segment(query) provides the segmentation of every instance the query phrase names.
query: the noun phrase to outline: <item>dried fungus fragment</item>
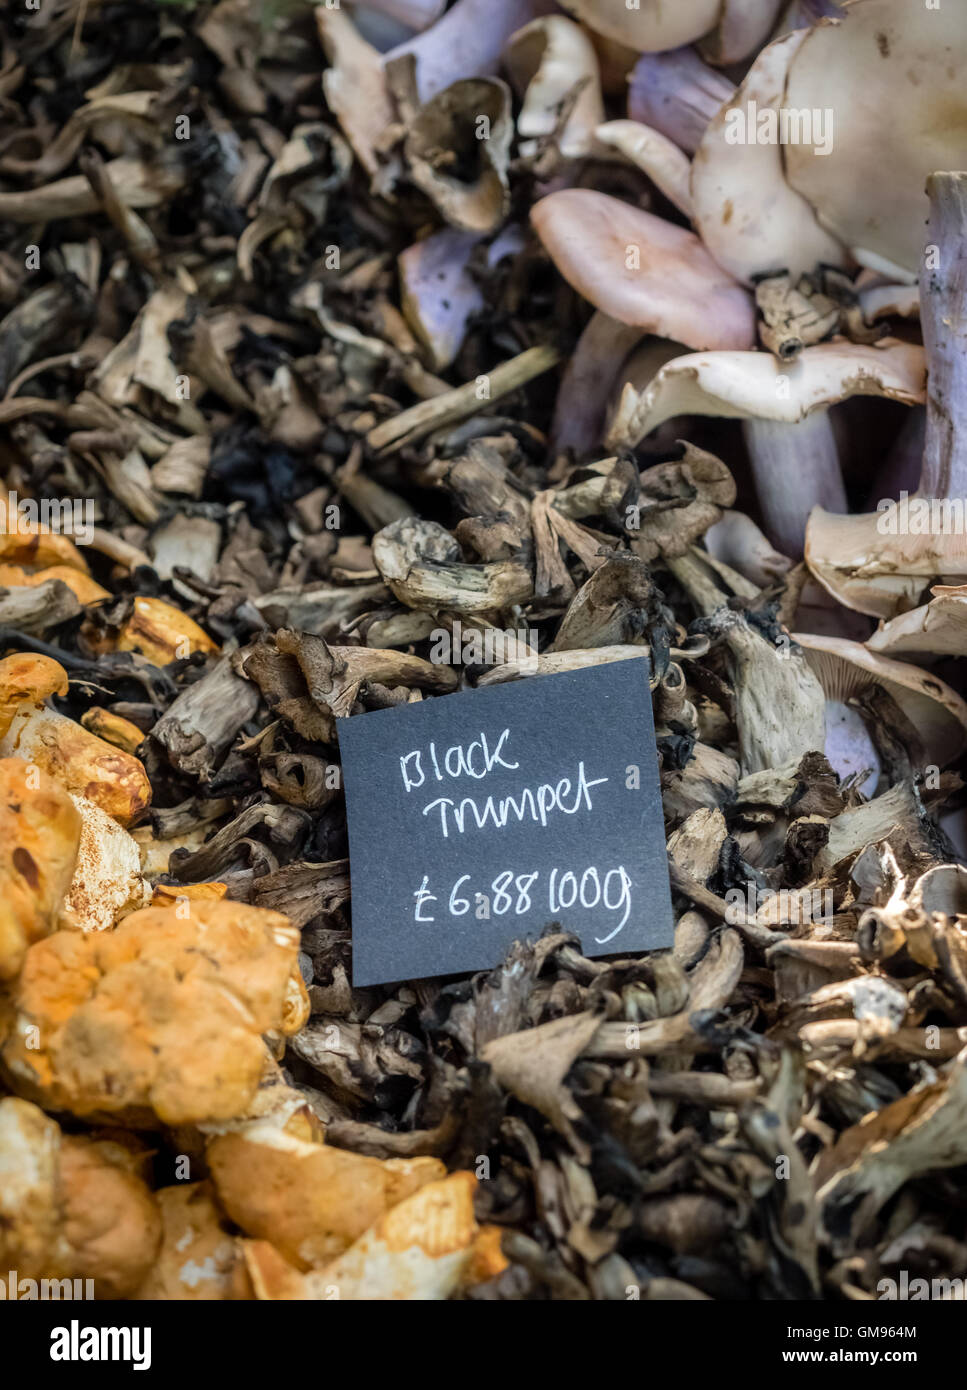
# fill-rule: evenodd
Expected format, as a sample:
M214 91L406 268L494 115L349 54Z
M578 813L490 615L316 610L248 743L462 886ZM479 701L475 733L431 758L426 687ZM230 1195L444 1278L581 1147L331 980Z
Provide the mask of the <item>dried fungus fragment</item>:
M910 1092L843 1132L833 1147L822 1155L814 1175L817 1199L822 1210L825 1229L834 1249L849 1248L849 1242L862 1236L886 1201L908 1181L925 1173L961 1165L965 1162L965 1055L960 1052L940 1079Z
M160 599L140 596L135 598L131 615L121 626L116 643L117 650L137 652L153 664L161 666L178 659L186 659L196 652L213 653L218 651L217 645L200 626L179 609Z
M497 79L469 78L455 82L424 104L410 127L405 146L410 178L431 200L448 225L464 231L483 234L497 231L509 207L507 168L513 128L509 88ZM479 139L480 120L486 121L487 139Z
M581 1119L581 1111L565 1084L565 1078L573 1064L597 1033L601 1020L590 1013L550 1021L538 1027L496 1039L484 1048L481 1055L493 1070L498 1082L521 1100L542 1112L567 1140L578 1155L588 1156L587 1145L574 1126Z

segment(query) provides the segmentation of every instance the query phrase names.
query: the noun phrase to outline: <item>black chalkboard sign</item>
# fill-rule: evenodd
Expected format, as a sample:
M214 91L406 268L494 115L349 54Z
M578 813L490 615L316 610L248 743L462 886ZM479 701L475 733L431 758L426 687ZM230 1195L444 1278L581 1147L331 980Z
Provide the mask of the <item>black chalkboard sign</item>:
M358 986L495 967L514 938L535 937L552 921L578 934L588 956L633 953L672 945L673 926L647 664L645 656L562 674L535 677L340 720L339 737L348 814L352 892L353 983Z

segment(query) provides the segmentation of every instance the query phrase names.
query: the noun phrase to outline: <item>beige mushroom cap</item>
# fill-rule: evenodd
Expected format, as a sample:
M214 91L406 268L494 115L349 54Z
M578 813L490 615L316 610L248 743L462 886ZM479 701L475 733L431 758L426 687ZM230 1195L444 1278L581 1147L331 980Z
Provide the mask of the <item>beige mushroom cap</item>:
M931 588L932 599L928 603L883 623L866 643L871 650L892 655L913 654L940 656L962 656L967 654L967 584L955 585L936 585Z
M818 411L856 395L877 395L912 406L925 400L925 369L923 348L889 339L876 346L837 341L806 348L793 363L782 363L766 351L690 353L666 363L641 393L629 384L624 389L614 424L606 442L608 449L632 447L664 421L680 415L691 414L795 423Z
M550 135L558 125L561 104L579 81L583 83L559 137L560 153L569 158L587 154L591 147L593 130L605 119L597 56L587 33L571 20L561 15L549 15L534 20L512 35L504 51L503 61L513 86L522 100L517 122L521 154L533 153L540 137Z
M530 215L534 228L561 274L583 296L614 319L692 346L721 349L750 347L755 338L755 311L750 295L711 259L695 234L618 199L588 189L569 189L550 194L535 205Z
M714 259L738 278L749 283L755 276L787 269L792 276L813 270L819 262L843 266L848 259L841 243L820 225L809 203L785 179L784 161L793 146L767 142L758 137L759 117L766 112L777 114L783 106L787 72L807 33L800 30L777 40L760 53L734 97L723 105L710 122L693 159L691 181L695 225ZM818 158L815 163L825 166L829 160Z
M848 246L860 264L915 276L922 256L928 205L924 182L931 171L963 167L967 118L967 52L962 4L944 4L932 9L906 0L863 0L846 8L842 21L806 30L790 68L785 97L789 108L829 110L833 118L832 152L819 158L810 144L790 145L785 149L787 177L792 187L809 201L823 226Z
M802 647L828 699L843 702L876 684L884 687L913 726L922 741L926 761L943 766L955 760L967 746L967 703L953 690L935 676L912 665L883 656L860 643L840 638L794 633L793 640Z
M806 530L805 561L817 581L844 606L876 618L889 619L916 607L928 582L940 576L967 578L967 539L962 530L925 526L922 530L890 528L890 511L844 515L833 514L817 507L810 515ZM934 502L914 497L907 504L911 508L931 505L943 508L956 505L956 499Z
M619 43L638 52L654 52L670 50L692 42L710 32L718 23L722 6L720 0L639 0L638 8L630 8L625 0L561 0L562 7L590 28Z
M734 420L778 420L790 425L852 396L884 396L908 406L923 403L925 374L923 347L886 339L878 346L844 342L821 343L805 349L793 363L783 363L767 352L729 352L689 353L666 364L642 393L626 385L606 447L615 450L635 445L659 425L676 416L720 416Z

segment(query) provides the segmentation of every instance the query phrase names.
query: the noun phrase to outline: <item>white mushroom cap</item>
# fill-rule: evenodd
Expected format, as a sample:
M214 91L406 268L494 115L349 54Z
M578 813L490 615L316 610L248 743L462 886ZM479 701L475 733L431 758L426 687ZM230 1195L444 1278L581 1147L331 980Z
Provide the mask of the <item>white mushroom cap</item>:
M608 448L632 447L665 420L687 414L797 422L809 414L859 394L881 396L910 405L924 401L924 355L921 347L885 339L883 345L873 346L837 341L806 348L793 363L781 363L769 352L709 352L689 354L667 363L640 395L626 385L618 412L622 435L619 441L609 434Z
M755 310L749 294L716 264L694 234L616 198L587 189L565 189L542 198L531 211L532 224L559 271L578 292L614 319L693 346L726 348L751 346L755 335Z
M838 638L795 633L792 637L803 649L829 700L844 702L875 685L881 685L894 700L920 737L927 761L943 766L957 758L967 745L967 703L953 690L934 675L909 664L880 655L862 644Z
M523 98L517 121L521 155L533 154L539 138L550 134L557 126L561 104L578 82L584 82L559 137L560 152L567 158L581 157L590 150L595 127L605 120L597 56L591 41L579 25L561 15L552 15L534 20L511 36L503 55L503 62L515 91Z
M967 50L963 4L945 3L935 8L903 0L863 0L846 8L843 20L804 31L789 72L785 99L790 107L829 110L833 117L833 147L826 157L817 157L808 143L786 148L786 168L789 184L809 201L823 226L849 247L860 264L915 276L921 260L928 206L924 190L927 175L935 170L963 168L967 122Z
M808 202L786 182L783 161L792 147L749 138L758 133L759 119L766 112L777 114L785 104L785 83L791 63L810 31L798 31L777 40L761 52L734 97L723 105L708 126L691 164L695 225L714 258L739 279L749 282L756 276L787 270L793 276L814 270L818 262L843 266L848 260L843 245L821 226ZM816 159L824 167L828 160Z
M561 0L562 7L589 27L638 52L663 51L690 43L708 33L716 26L720 16L721 0L640 0L636 8L629 7L625 0Z

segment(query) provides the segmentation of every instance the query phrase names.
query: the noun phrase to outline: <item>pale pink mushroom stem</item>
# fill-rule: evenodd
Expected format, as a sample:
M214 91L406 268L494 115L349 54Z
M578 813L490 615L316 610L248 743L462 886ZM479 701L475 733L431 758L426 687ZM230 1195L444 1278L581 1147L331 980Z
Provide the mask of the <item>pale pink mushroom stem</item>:
M967 497L967 172L937 172L928 177L927 189L930 205L926 252L921 283L921 323L928 370L926 435L920 486L920 496L935 499Z
M694 153L712 117L735 93L735 84L702 61L691 46L664 52L642 54L629 78L628 111L629 117L659 131L688 153Z
M815 410L797 423L751 418L744 422L744 434L750 458L766 534L781 552L798 561L803 555L806 522L813 507L818 506L828 511L845 513L848 509L834 433L827 410Z
M580 337L561 380L551 433L552 445L555 455L570 447L578 458L601 445L607 403L622 364L641 339L644 332L640 326L623 324L599 310L589 320Z
M875 477L871 491L866 501L865 510L874 512L883 499L898 499L903 491L910 495L916 491L921 472L925 446L926 412L922 406L915 406L905 411L904 422L889 451L882 467Z

